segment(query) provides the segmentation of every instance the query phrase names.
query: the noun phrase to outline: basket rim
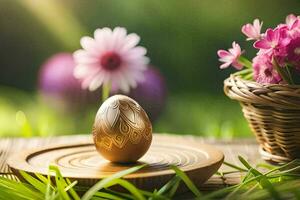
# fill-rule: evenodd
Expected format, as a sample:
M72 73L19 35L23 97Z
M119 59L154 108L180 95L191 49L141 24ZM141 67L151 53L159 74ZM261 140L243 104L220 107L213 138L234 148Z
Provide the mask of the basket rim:
M278 109L283 109L300 110L300 85L276 84L262 84L252 81L243 79L239 76L235 75L231 75L231 76L224 80L224 91L226 95L230 98L238 101L241 103L245 103L249 105L260 105L272 107Z
M252 88L255 85L257 85L257 88L272 87L279 87L293 89L300 89L300 85L281 84L265 83L261 84L263 83L258 83L252 80L246 80L242 78L238 75L230 74L230 76L225 79L224 82L224 83L232 79L233 78L237 80L246 84L247 85L251 85Z

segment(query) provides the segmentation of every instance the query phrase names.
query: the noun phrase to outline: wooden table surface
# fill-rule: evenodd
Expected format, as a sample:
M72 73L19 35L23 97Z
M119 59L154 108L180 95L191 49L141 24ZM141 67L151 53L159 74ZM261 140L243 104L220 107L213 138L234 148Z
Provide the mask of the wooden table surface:
M1 175L9 178L16 179L16 178L12 173L6 163L7 158L13 153L25 150L30 148L41 147L48 145L55 144L55 145L72 143L86 141L92 141L91 135L75 135L71 136L61 136L41 138L40 137L30 138L4 138L0 139L0 171ZM250 139L219 140L204 138L193 136L176 136L179 137L183 137L188 140L199 142L199 144L204 143L208 144L213 145L219 149L224 153L225 157L225 161L238 165L240 164L236 156L240 155L247 159L250 163L255 164L262 162L258 150L258 146L254 138ZM208 180L202 187L201 190L213 190L221 188L225 186L232 185L239 183L242 175L239 173L232 173L234 174L229 174L222 177L215 175ZM219 171L229 171L228 167L223 165Z

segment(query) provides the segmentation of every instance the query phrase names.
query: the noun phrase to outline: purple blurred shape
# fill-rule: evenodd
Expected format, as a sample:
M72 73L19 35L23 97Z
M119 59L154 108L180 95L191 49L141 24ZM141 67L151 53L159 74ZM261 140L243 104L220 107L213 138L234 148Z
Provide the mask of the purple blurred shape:
M145 79L143 82L139 83L137 87L130 92L129 96L136 100L144 109L147 113L151 121L153 122L158 119L158 118L162 112L165 106L167 98L167 89L164 77L161 74L159 70L151 66L149 66L149 67L145 72Z
M73 71L75 64L71 53L59 53L52 56L43 63L40 69L39 74L38 88L44 100L49 103L56 107L61 108L61 106L67 109L77 110L85 107L89 104L93 104L102 100L100 98L101 94L99 90L92 93L91 91L81 89L81 85L80 81L73 76Z

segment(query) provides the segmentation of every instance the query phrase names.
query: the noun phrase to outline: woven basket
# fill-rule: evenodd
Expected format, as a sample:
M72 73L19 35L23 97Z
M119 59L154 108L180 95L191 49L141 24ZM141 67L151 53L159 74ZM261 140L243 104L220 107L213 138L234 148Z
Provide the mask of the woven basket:
M260 145L260 152L263 158L270 161L279 162L286 162L295 158L300 158L300 85L260 84L252 81L248 81L236 76L232 75L224 81L224 92L229 97L240 102L244 115L247 120L252 131L256 136L256 138Z

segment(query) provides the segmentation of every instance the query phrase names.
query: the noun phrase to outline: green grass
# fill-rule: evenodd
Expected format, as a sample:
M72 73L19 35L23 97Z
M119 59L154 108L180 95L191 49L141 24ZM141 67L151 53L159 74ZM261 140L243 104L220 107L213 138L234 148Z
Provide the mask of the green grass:
M160 118L153 124L154 128L154 132L166 132L178 134L189 134L209 137L224 138L241 137L252 136L245 120L243 116L238 102L232 101L224 95L217 96L186 94L184 95L173 95L168 98L167 105ZM0 136L23 136L27 137L34 136L38 136L90 133L94 118L97 111L98 105L88 107L84 110L78 110L66 111L43 102L37 95L7 88L0 88L1 94L5 94L0 97Z
M255 199L260 200L273 199L277 200L282 199L299 199L300 176L299 172L300 166L300 160L294 160L282 166L274 166L263 164L256 166L251 166L243 157L239 156L241 166L237 166L230 163L223 163L235 171L221 172L216 173L221 176L231 173L238 173L242 172L245 174L243 180L239 184L221 189L212 192L206 193L201 192L187 175L176 166L169 166L176 174L164 185L160 188L157 188L153 191L148 191L142 190L123 178L127 175L138 171L147 165L136 166L116 173L99 181L93 186L89 188L85 187L79 186L77 180L72 181L67 178L62 176L61 172L57 166L49 166L49 171L48 176L43 176L39 174L30 175L23 171L19 171L25 182L21 182L0 177L0 199L29 200L40 200L44 199L49 200L91 200L105 199L112 200L130 199L147 200L167 200L171 199L175 196L180 184L184 184L190 191L194 195L193 199L205 200L220 199ZM112 187L117 185L125 190L116 191Z
M229 98L225 96L195 95L185 95L183 96L171 96L168 101L167 107L164 113L155 126L155 130L159 132L170 132L178 134L190 134L211 137L223 138L242 137L252 136L247 123L243 116L240 105L235 101L230 100Z

